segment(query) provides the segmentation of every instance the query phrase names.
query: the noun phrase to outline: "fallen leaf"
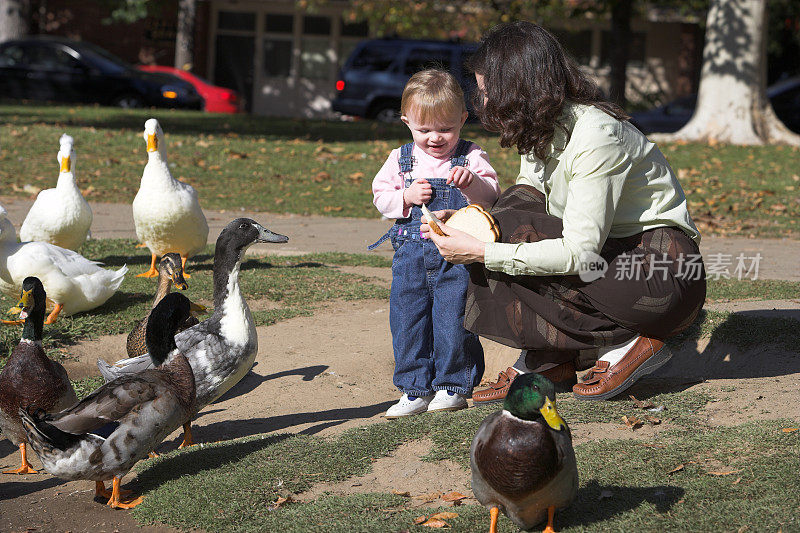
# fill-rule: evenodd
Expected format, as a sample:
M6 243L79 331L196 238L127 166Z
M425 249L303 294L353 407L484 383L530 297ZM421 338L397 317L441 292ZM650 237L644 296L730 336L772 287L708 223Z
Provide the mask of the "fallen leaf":
M414 519L414 524L418 525L423 523L424 522L428 519L428 516L427 515L423 515Z
M740 472L742 470L738 470L716 471L712 471L706 472L710 475L717 476L725 476Z
M743 478L739 477L734 481L731 483L734 485L738 484L741 480Z
M430 519L422 524L423 527L438 528L448 528L451 526L443 520L435 519Z
M358 182L359 181L365 177L365 174L362 172L354 172L348 176L349 179L354 182Z
M653 408L654 404L648 400L643 402L644 401L639 400L633 395L629 395L629 396L633 401L636 406L641 409L646 409Z
M337 212L342 210L343 208L340 206L325 206L323 209L324 212L329 212L333 211Z
M391 493L399 496L406 497L410 497L410 492L406 491L392 490Z
M283 505L291 503L295 500L290 496L285 497L279 497L275 502L268 506L268 510L272 511L277 509Z
M248 154L244 152L239 152L232 150L230 152L230 157L234 159L246 159L248 156Z
M455 518L459 516L458 513L452 512L440 512L433 515L431 515L430 519L434 519L445 520Z
M653 425L658 425L661 423L661 419L651 416L647 416L646 418L648 422L652 424Z
M284 202L284 199L282 198L275 198L274 202L277 206L278 205Z
M332 189L332 185L328 185L330 186L324 187L321 190L324 192L330 192Z
M684 464L680 464L672 470L667 473L670 474L670 475L678 472L684 470L685 466Z
M629 417L625 414L622 418L622 420L626 426L634 430L642 426L643 422L638 418L634 416Z
M773 211L780 212L784 212L787 208L785 205L778 203L774 204L769 208Z
M313 181L318 182L320 182L331 179L331 174L325 171L320 171L314 176Z
M797 432L800 428L794 428L788 427L782 429L782 432L786 433L790 433Z
M468 497L458 492L452 491L454 492L449 492L445 494L441 497L444 501L451 502L460 500L465 499Z

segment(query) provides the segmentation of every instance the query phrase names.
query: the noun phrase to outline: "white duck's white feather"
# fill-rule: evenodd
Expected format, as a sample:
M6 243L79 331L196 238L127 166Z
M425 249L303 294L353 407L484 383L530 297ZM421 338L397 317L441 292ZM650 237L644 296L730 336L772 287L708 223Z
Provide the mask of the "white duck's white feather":
M75 156L72 137L65 134L60 138L60 149L56 158L60 165L65 157L69 157L69 171L60 172L56 188L41 191L26 217L20 229L20 237L22 241L37 241L50 243L68 249L77 249L86 239L92 223L93 215L89 205L82 195L75 181Z
M162 130L155 119L150 119L145 124L145 140L148 134L156 135L158 151L148 152L148 160L143 173L139 189L133 201L133 215L137 237L157 256L170 252L176 252L184 256L190 256L202 250L206 244L209 230L206 220L199 203L197 192L191 186L173 178L168 167Z
M0 291L14 298L18 297L24 279L29 276L35 276L41 280L49 299L64 306L61 314L68 315L93 309L103 304L114 294L121 284L128 269L125 265L116 271L102 268L98 262L89 260L76 252L44 242L17 242L13 226L7 218L6 210L0 205Z

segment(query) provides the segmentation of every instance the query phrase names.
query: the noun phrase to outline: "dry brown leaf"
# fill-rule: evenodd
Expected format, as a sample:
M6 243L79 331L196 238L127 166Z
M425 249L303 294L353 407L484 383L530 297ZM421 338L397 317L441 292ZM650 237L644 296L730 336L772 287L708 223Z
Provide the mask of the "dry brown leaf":
M428 519L428 516L427 515L423 515L414 519L414 524L418 525L423 523L424 522Z
M415 496L414 495L414 499L418 499L428 501L433 501L439 499L441 495L441 493L425 493L427 494L422 494Z
M778 203L774 204L769 208L773 211L778 212L782 212L786 210L787 208L785 205Z
M670 475L676 473L685 469L685 465L683 464L681 464L679 465L667 473L670 474Z
M364 178L365 176L364 172L355 172L349 175L348 177L351 181L356 182L357 182Z
M324 212L337 212L342 210L343 208L340 206L325 206L323 209Z
M793 175L792 178L795 181L800 181L800 176L796 175Z
M800 428L794 428L788 427L782 429L782 432L786 433L790 433L797 432Z
M738 470L716 471L710 471L706 472L710 475L717 476L725 476L740 472L742 470Z
M441 497L444 501L451 502L461 500L468 497L456 491L452 491L445 494Z
M645 401L638 400L634 395L629 395L629 396L633 401L636 406L641 409L646 409L653 408L654 404L650 401L649 400Z
M646 418L648 422L652 424L653 425L658 425L662 422L659 418L651 416L647 416Z
M320 182L331 179L331 174L325 171L320 171L314 176L313 181L318 182Z
M291 495L286 497L279 497L275 502L268 506L268 510L273 510L277 509L283 505L295 502L294 501Z
M455 518L459 516L458 513L452 512L440 512L433 515L431 515L430 519L434 519L445 520Z
M391 493L399 496L406 497L410 497L410 492L406 491L392 490Z
M432 518L422 524L423 527L438 528L448 528L451 526L443 520L435 519Z
M248 156L248 154L244 152L239 152L232 150L230 152L230 157L234 159L246 159Z
M741 480L743 478L739 477L734 481L731 483L734 485L738 484Z
M332 185L328 185L330 186L323 187L321 190L324 192L330 192L332 189Z
M627 415L623 415L622 420L626 426L634 430L642 426L643 426L643 422L638 418L634 416L628 417Z
M277 206L278 205L284 202L284 199L282 198L275 198L274 202Z

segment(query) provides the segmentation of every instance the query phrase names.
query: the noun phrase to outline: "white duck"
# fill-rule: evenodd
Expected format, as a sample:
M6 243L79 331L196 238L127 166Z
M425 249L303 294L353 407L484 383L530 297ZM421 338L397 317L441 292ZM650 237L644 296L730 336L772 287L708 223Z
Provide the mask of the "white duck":
M30 275L40 279L46 290L47 296L55 305L44 324L52 324L61 313L68 315L93 309L105 303L120 286L128 269L123 265L117 272L100 267L98 262L92 261L73 251L43 242L17 242L14 227L8 218L6 209L0 204L0 291L14 298L19 295L23 280ZM19 323L16 321L2 321L6 323Z
M143 173L139 189L133 201L133 215L137 236L141 242L149 248L152 256L150 269L137 277L158 277L156 266L157 257L169 252L180 253L184 270L187 258L202 250L206 244L209 230L205 217L200 207L197 193L194 188L173 178L168 168L163 132L156 118L145 121L145 127L143 136L147 144L148 160ZM184 271L185 277L189 277Z
M64 133L60 139L60 149L57 156L60 165L60 171L56 188L41 191L26 217L20 229L20 237L22 241L36 241L47 242L65 248L75 250L85 241L93 219L92 210L76 184L75 175L75 154L73 148L73 138Z

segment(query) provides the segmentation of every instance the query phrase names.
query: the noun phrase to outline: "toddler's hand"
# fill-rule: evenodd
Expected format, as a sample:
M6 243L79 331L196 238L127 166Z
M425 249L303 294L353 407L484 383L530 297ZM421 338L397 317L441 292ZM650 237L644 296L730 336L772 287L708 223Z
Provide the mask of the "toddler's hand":
M451 170L447 183L451 183L458 188L463 189L468 187L473 182L473 173L465 167L457 166Z
M430 201L432 194L432 187L428 181L422 178L413 182L409 187L404 190L403 195L404 202L406 206L417 205L421 205Z

